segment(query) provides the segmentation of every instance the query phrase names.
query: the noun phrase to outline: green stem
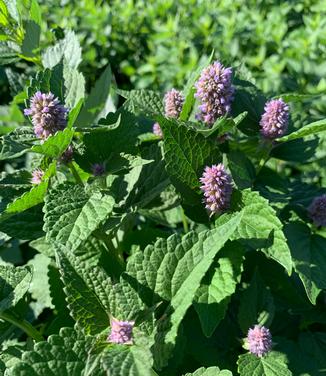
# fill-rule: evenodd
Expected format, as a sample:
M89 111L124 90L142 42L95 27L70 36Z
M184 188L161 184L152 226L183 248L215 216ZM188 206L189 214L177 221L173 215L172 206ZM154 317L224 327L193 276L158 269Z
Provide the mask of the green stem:
M69 164L68 162L68 166L77 183L81 185L83 185L83 182L78 173L74 165L70 162Z
M182 214L182 218L183 226L185 234L189 232L189 228L187 219L184 212L183 208L181 206Z
M25 333L36 341L39 342L44 340L43 336L26 320L25 319L21 320L17 318L12 314L7 312L1 312L0 315L0 319L2 319L11 323L24 331Z

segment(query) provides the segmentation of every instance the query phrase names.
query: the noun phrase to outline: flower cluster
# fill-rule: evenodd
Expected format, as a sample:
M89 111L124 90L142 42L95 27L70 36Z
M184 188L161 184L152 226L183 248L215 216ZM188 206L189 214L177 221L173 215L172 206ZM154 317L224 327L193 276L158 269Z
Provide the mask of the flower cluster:
M200 112L196 117L211 126L216 120L216 119L229 113L231 109L231 103L233 99L234 89L232 85L232 68L226 68L218 61L216 61L203 70L198 81L195 84L196 91L195 96L201 103L199 107Z
M184 97L181 92L173 88L165 94L164 99L164 104L165 114L167 117L174 118L178 118L182 110L182 108L184 101Z
M313 221L316 226L326 226L326 194L324 194L314 199L308 208L308 212L310 217Z
M31 116L35 134L38 138L45 139L52 135L58 131L62 130L66 127L67 119L67 114L68 110L60 103L59 99L54 97L53 93L41 93L39 90L30 100L30 108L24 110L24 114L27 116Z
M264 113L261 118L260 122L261 130L261 134L266 138L270 139L274 139L283 136L286 132L288 127L289 117L289 106L281 99L277 99L275 100L271 100L266 103L264 109Z
M177 119L180 115L184 102L184 97L181 92L173 88L165 94L164 99L164 107L165 115L166 117L175 118ZM153 133L157 136L161 138L163 137L163 134L160 126L158 123L154 123L153 128Z
M31 183L35 185L39 185L41 183L44 176L44 171L43 171L40 169L35 169L32 173Z
M108 341L112 343L119 344L133 344L132 333L133 328L135 323L134 321L120 321L114 318L112 318L110 323L111 327L111 331L108 337Z
M210 213L212 215L216 213L222 212L228 209L230 204L231 197L232 191L232 181L231 176L227 173L223 164L218 164L210 167L206 167L200 181L202 184L200 188L204 194L204 201L206 205L206 208Z
M158 137L163 138L163 133L161 128L159 124L160 123L155 122L157 123L154 123L153 127L153 131L154 135L156 135Z
M253 354L259 357L261 357L268 353L271 350L272 346L272 336L268 328L267 328L263 326L255 325L254 327L249 329L247 337L247 339L249 347L249 351Z

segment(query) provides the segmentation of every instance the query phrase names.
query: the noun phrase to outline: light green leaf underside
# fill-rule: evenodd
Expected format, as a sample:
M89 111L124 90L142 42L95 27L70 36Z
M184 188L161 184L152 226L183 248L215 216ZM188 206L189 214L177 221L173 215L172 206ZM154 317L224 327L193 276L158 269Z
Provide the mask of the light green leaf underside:
M250 353L246 354L240 356L238 362L238 371L241 376L291 376L292 372L288 368L286 361L287 361L286 355L273 351L263 357L258 357Z

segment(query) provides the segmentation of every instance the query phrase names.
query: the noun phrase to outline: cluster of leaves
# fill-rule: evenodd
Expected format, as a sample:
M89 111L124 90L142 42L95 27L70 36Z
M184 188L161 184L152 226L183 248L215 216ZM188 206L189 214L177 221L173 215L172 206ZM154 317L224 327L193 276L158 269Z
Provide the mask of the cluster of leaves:
M110 67L106 68L86 96L84 75L80 72L81 49L74 33L67 31L55 45L43 51L37 49L29 61L39 66L38 71L13 98L12 112L3 119L0 159L11 166L0 177L0 319L1 333L0 373L7 376L56 374L74 376L87 375L152 376L156 375L215 376L221 375L262 376L321 375L326 367L326 278L326 229L314 227L306 210L313 199L325 192L325 141L326 121L302 116L302 99L313 100L295 93L280 95L290 104L292 121L288 133L267 148L259 132L259 123L267 97L236 68L234 76L235 96L230 116L218 119L211 128L206 128L195 120L197 105L194 96L194 84L203 68L210 63L211 58L202 61L183 88L185 102L179 120L166 118L163 109L163 93L142 89L127 91L116 89ZM54 93L69 110L67 127L41 142L35 137L31 123L20 111L29 105L29 99L37 90ZM199 180L206 165L223 162L233 175L234 187L230 211L210 218L204 207ZM262 358L247 352L244 339L249 328L257 324L269 327L273 337L273 350ZM114 344L107 341L111 318L135 321L132 345ZM35 17L36 3L32 2L29 15L25 21L16 20L24 39L32 37L25 25ZM12 1L0 2L2 14L22 14ZM46 172L40 185L31 186L31 171L37 167ZM153 122L158 121L164 133L162 141L151 133ZM73 160L65 164L61 157L70 144L74 148ZM93 164L101 164L105 170L101 176L92 176ZM217 140L227 132L229 137L222 143ZM14 42L17 49L22 46L18 39ZM27 58L22 49L17 56ZM20 124L8 123L8 117Z

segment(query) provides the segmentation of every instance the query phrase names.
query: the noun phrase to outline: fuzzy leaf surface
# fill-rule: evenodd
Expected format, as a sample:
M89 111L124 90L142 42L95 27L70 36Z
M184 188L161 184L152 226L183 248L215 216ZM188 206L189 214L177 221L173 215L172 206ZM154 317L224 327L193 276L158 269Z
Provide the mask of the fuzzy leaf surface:
M96 192L89 194L85 191L84 187L67 184L63 184L51 189L45 199L45 224L44 228L47 233L47 240L56 241L62 244L65 244L73 250L77 248L81 242L85 241L111 214L113 208L114 202L113 198L109 196L103 196L100 192ZM61 200L64 194L65 200Z

